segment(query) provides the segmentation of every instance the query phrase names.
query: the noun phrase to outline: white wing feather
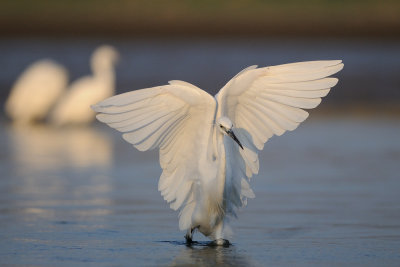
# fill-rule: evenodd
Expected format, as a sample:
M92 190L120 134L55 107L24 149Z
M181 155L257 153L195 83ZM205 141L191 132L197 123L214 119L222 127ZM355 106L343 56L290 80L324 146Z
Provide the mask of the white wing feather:
M225 137L226 158L227 162L226 195L229 211L234 214L234 208L246 205L246 199L255 196L248 183L248 179L259 171L258 150L262 150L266 141L274 135L280 136L286 131L296 129L298 125L308 117L308 113L302 109L314 108L321 102L321 98L327 95L330 89L338 82L337 78L326 78L339 71L343 68L343 64L339 61L320 61L302 62L255 69L253 67L245 69L228 82L216 96L218 104L217 116L225 116L231 119L235 127L234 132L244 147L244 151L231 140Z
M211 129L215 114L216 102L214 98L204 91L188 83L180 81L171 81L169 85L161 86L129 92L109 98L92 107L96 111L101 113L97 115L97 119L124 133L123 138L141 151L159 148L160 162L163 172L159 181L159 190L166 201L170 203L171 208L175 210L180 209L180 230L190 228L191 218L195 205L195 181L199 178L199 163L201 155L200 151L204 151L205 144L209 136L204 135L207 129Z

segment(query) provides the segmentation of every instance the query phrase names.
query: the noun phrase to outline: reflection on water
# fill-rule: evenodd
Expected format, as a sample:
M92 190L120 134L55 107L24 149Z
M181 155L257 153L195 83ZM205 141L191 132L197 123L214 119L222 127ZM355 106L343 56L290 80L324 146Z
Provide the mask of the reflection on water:
M95 129L87 127L59 128L55 128L44 125L36 125L28 126L14 126L10 128L9 132L12 148L12 155L17 166L17 170L23 172L28 173L32 171L51 170L55 170L63 168L109 167L112 160L112 148L111 143L108 137Z
M112 165L112 144L108 137L95 129L87 127L65 128L56 128L45 125L11 125L7 129L11 159L9 159L16 175L13 179L5 180L6 184L2 188L5 192L14 194L14 198L5 199L7 209L13 214L24 220L38 218L55 220L61 215L75 217L103 215L108 213L108 210L103 208L104 205L109 205L110 201L107 194L112 190L109 178L104 172ZM90 205L89 209L78 209L70 213L58 210L59 206L73 205L78 203L82 205ZM76 179L83 179L82 184L76 188Z
M235 247L232 245L229 247L219 247L221 246L214 247L205 245L203 246L188 246L182 249L178 255L174 258L170 265L171 266L263 266L257 263L246 255L237 251Z
M41 246L44 253L55 246L60 239L66 244L74 245L76 240L68 241L57 234L67 230L86 235L100 224L106 228L108 224L101 219L112 214L110 195L114 190L108 171L111 167L113 146L108 137L94 128L53 128L45 125L25 126L10 126L2 127L0 142L3 146L10 150L6 152L10 157L2 160L10 165L0 181L0 229L7 229L3 239L14 243L18 249L31 246ZM0 243L0 250L7 251L7 246ZM5 251L0 259L8 255ZM7 147L2 144L7 141Z

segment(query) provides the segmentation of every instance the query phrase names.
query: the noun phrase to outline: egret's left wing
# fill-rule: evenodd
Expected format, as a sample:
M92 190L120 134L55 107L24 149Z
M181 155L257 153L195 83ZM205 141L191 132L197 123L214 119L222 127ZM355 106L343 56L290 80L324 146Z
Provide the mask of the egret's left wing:
M123 133L123 138L141 151L159 148L160 162L163 172L159 181L159 190L164 198L174 210L180 209L180 219L179 223L181 231L189 228L191 221L191 216L195 207L194 190L194 184L199 178L199 164L201 153L207 145L207 141L213 125L216 106L216 102L214 98L204 91L188 83L180 81L172 81L169 85L161 86L129 92L109 98L93 106L94 110L101 113L96 118Z
M343 65L339 59L329 61L317 61L301 62L261 68L254 66L245 69L229 81L216 96L218 104L217 117L225 116L231 119L234 125L234 132L245 149L240 149L231 139L225 138L225 145L227 152L227 168L226 191L230 201L236 208L246 204L246 198L255 196L248 185L248 178L259 171L258 151L263 149L265 142L274 135L281 135L288 130L293 130L308 117L308 113L302 109L310 109L315 107L321 102L321 98L328 94L329 90L337 83L337 79L327 77L343 69Z

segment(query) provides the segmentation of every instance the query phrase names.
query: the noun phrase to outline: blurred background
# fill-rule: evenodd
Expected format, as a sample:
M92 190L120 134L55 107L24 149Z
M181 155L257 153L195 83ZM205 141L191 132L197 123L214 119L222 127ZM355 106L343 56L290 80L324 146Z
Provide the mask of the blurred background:
M100 0L1 0L0 5L0 171L0 264L69 266L73 263L88 264L184 265L195 262L200 264L261 266L269 263L275 266L300 263L304 265L349 264L370 266L383 263L387 266L399 264L400 194L400 141L400 0L280 0L205 0L171 1L121 0L108 1ZM66 80L62 90L66 94L81 77L93 77L92 51L104 44L112 46L119 53L119 60L109 71L115 74L109 92L113 94L165 84L170 80L184 80L214 94L235 74L249 65L267 66L300 61L342 59L345 68L334 76L339 78L339 82L306 121L295 131L270 140L260 155L261 169L259 176L251 182L257 196L234 222L235 239L233 248L216 250L203 246L189 249L181 244L183 234L178 231L176 213L170 210L157 191L158 178L161 172L156 151L140 153L124 142L118 133L97 123L74 125L51 123L49 117L40 123L17 125L5 112L6 101L22 74L31 64L43 59L51 59L64 68ZM58 98L57 103L67 98L65 94ZM49 99L46 92L38 99Z

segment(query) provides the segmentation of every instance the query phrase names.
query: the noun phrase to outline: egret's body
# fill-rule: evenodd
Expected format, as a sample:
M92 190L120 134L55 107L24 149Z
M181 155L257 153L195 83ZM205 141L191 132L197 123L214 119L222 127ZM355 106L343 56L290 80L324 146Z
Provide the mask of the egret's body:
M257 153L262 150L265 142L274 135L281 135L287 130L294 130L309 114L301 108L314 108L337 82L336 78L325 78L343 69L342 61L314 61L289 64L263 68L249 67L238 74L227 83L215 97L191 84L179 81L173 81L168 85L134 91L112 97L101 102L94 106L94 110L101 113L96 118L123 133L123 138L141 151L159 148L160 162L163 172L159 181L159 190L172 209L179 210L179 229L187 231L186 240L191 241L193 230L197 229L206 236L216 240L218 245L224 243L227 216L234 215L237 209L247 204L247 198L255 198L249 183L251 176L258 173L259 165Z
M68 80L68 74L65 68L52 60L46 59L34 63L27 68L15 83L7 100L5 107L7 115L17 124L27 124L44 119L49 111L66 88Z
M61 98L50 115L50 121L54 124L58 125L75 124L83 124L90 123L95 118L95 114L90 108L91 105L111 96L115 93L115 80L114 65L118 57L118 53L113 47L104 45L96 49L93 54L91 60L91 66L93 74L94 75L83 77L71 84L70 87Z

